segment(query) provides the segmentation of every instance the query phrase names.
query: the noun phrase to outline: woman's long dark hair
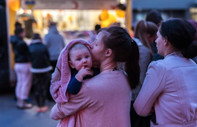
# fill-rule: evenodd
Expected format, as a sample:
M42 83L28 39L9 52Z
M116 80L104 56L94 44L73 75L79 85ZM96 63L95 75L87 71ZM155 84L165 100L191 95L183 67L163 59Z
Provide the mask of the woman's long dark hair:
M119 62L125 62L125 70L128 76L128 80L130 84L131 89L133 89L138 85L139 81L140 70L139 63L139 50L137 45L132 39L126 30L120 27L115 26L104 29L103 29L99 32L105 31L110 34L105 34L105 36L103 39L104 45L108 48L112 49L112 50L114 53L114 61Z

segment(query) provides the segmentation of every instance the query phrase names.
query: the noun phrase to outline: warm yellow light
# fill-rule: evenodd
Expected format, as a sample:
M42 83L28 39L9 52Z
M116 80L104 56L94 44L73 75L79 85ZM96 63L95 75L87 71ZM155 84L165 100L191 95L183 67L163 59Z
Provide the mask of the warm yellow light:
M109 18L109 15L108 10L102 10L100 17L101 21L105 20Z
M18 0L8 0L8 6L11 10L16 11L20 8L20 1Z
M110 14L109 14L108 18L105 20L101 21L101 28L108 27L112 24L116 22L116 19L114 15Z
M118 9L116 11L116 15L121 18L124 18L125 16L125 11Z

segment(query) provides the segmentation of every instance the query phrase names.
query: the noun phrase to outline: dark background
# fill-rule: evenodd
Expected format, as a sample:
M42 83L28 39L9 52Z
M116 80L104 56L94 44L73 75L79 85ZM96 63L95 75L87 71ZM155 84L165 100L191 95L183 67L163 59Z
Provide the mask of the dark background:
M2 90L2 88L8 88L10 86L9 79L9 58L8 37L7 21L6 12L7 14L6 5L6 0L0 0L0 90Z

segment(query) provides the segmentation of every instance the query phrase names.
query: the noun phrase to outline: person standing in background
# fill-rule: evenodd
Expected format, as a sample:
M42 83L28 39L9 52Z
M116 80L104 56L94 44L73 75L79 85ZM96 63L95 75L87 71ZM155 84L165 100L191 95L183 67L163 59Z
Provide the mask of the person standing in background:
M47 33L44 37L44 43L47 47L49 53L50 59L50 64L52 65L53 69L52 68L51 73L53 73L55 69L59 55L61 51L64 47L65 45L63 37L60 35L57 29L56 24L55 22L50 22L49 26L49 30L48 35ZM49 82L47 89L48 89L47 94L48 101L49 100L53 100L51 96L49 90L50 84Z
M195 35L196 31L194 27L190 23L185 20L178 18L171 18L161 24L157 33L157 37L156 42L159 54L165 57L163 60L154 61L150 63L145 79L139 94L136 99L134 103L134 108L139 116L147 116L151 114L154 107L156 118L156 124L151 126L160 127L196 127L197 125L197 78L197 66L195 62L190 59L197 55L196 52L189 52L192 50L196 51L197 47L193 47L193 42Z
M152 10L148 12L146 16L146 21L149 21L154 23L159 27L163 19L162 18L161 14L156 10Z
M163 20L161 14L156 10L152 10L148 12L146 16L146 21L153 22L154 23L159 27L161 23ZM154 41L152 44L151 42L151 46L150 44L153 54L153 59L151 60L155 61L161 59L163 59L163 56L162 56L157 53L157 49L156 44Z
M18 108L22 109L27 108L31 108L32 106L32 104L28 103L25 101L28 97L30 91L31 85L31 80L32 76L30 70L31 65L30 60L30 55L29 50L27 45L24 41L23 38L25 37L25 33L24 29L20 27L16 27L15 31L15 35L11 36L11 43L13 48L14 54L15 66L14 68L16 72L17 78L17 82L15 92L17 100L17 104L16 104Z
M27 17L25 21L24 19L24 24L26 33L25 37L29 39L31 39L33 35L33 23L35 25L37 23L33 15L31 15Z
M133 104L135 100L138 95L144 81L148 67L148 66L152 60L153 53L152 52L150 45L155 40L157 31L157 27L154 23L145 21L144 20L140 20L136 25L134 32L134 36L133 38L134 40L137 44L139 48L139 55L140 75L140 80L139 84L136 88L132 90L132 98L130 116L131 114L131 123L132 127L150 127L150 116L146 117L142 117L136 114L136 113L133 107Z
M64 39L59 33L57 29L56 24L55 22L51 22L49 25L49 30L48 34L45 35L44 40L44 44L46 45L49 52L50 58L50 62L53 68L52 72L53 72L56 66L57 60L61 51L64 47L65 46Z
M49 55L47 48L42 42L40 35L41 34L36 33L34 34L33 35L32 40L29 46L29 50L31 55L31 60L32 64L31 71L33 75L33 80L32 84L33 84L35 98L37 103L37 112L43 112L47 111L48 107L45 104L45 102L47 95L48 88L47 88L50 83L50 71L52 70L52 66L50 66Z
M22 28L22 24L20 22L16 21L15 24L15 29L18 28Z

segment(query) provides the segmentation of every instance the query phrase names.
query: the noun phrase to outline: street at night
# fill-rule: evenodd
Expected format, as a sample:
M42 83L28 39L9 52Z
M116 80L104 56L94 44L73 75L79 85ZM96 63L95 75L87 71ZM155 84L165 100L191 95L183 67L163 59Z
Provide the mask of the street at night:
M45 112L41 113L36 112L36 107L34 106L30 109L26 109L22 110L17 108L16 105L16 101L14 98L14 93L8 92L9 93L1 94L0 97L0 103L1 101L0 108L0 119L1 127L54 127L57 125L58 121L52 120L49 116L51 107L54 105L54 102L50 102L48 101L47 100L46 105L49 106L49 110ZM32 97L32 102L35 106L35 102L32 94L31 99Z

